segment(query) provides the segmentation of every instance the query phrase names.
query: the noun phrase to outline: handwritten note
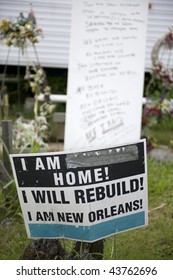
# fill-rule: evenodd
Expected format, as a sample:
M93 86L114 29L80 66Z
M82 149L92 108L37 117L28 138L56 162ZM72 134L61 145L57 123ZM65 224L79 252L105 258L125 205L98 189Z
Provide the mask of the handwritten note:
M144 68L146 30L147 8L147 0L83 0L73 0L71 37L69 67L68 82L68 95L66 117L65 142L65 149L96 147L100 147L139 140L141 128L142 96L143 90Z

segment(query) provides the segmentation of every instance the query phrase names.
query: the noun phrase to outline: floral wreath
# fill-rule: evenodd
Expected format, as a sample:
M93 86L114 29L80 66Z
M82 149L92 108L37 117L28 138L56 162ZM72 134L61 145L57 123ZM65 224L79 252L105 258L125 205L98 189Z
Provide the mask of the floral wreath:
M162 47L166 47L164 48L167 49L171 51L173 48L173 29L172 27L168 33L167 33L161 38L156 42L152 50L151 57L152 62L153 66L153 72L159 80L161 80L167 84L169 85L173 85L173 69L168 68L163 62L159 60L159 53Z
M10 47L12 45L16 47L20 47L23 51L26 46L27 48L27 43L29 43L34 44L38 42L38 37L43 35L42 34L42 29L37 27L36 24L36 20L31 6L31 10L27 17L24 17L23 13L21 12L18 17L16 21L12 21L7 18L1 20L0 23L0 38L6 45Z

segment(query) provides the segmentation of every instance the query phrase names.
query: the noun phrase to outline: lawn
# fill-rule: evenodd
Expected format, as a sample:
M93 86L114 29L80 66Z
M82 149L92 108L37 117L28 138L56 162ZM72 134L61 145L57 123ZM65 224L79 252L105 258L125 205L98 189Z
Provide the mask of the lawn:
M172 204L173 196L173 175L172 170L173 166L173 162L169 163L165 163L159 162L149 159L148 162L148 169L149 213L149 225L146 227L121 234L116 237L116 259L121 259L173 259L173 250L172 246L173 240L173 202ZM111 242L108 238L107 242L111 249Z
M173 196L173 162L159 162L148 157L148 181L149 203L149 224L148 226L115 235L106 239L104 249L104 259L119 259L123 260L130 259L153 259L155 260L160 259L164 260L169 259L173 259L173 250L172 246L173 242L173 202L172 204ZM0 259L2 260L19 259L27 245L32 241L27 238L25 229L22 218L20 214L20 207L16 212L15 219L10 215L11 220L7 220L7 224L0 225ZM61 240L63 246L72 246L72 242ZM3 215L1 215L1 221L4 219ZM16 210L16 207L14 201L13 203ZM12 196L16 196L14 192Z

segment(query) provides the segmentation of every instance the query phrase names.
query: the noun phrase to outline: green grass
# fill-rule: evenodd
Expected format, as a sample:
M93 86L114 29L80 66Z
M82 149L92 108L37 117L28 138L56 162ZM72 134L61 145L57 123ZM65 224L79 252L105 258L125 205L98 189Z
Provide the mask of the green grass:
M173 162L169 162L165 163L156 161L149 158L148 161L148 182L149 204L149 224L148 226L126 232L105 239L104 254L104 259L119 259L123 260L130 259L134 260L137 259L152 259L157 260L162 259L164 260L169 259L173 259L173 198ZM17 216L11 225L0 225L0 259L19 259L21 256L25 247L32 241L27 238L25 228L21 218ZM66 247L71 246L72 241L62 241L62 242Z
M15 260L20 259L21 256L25 248L31 241L27 238L25 229L24 225L21 220L16 220L10 225L6 225L0 226L0 235L1 233L0 242L0 259L3 260Z
M173 139L173 130L171 131L166 131L163 133L162 131L155 129L154 128L150 134L150 135L156 139L157 146L158 145L162 145L171 146L171 142Z
M118 234L116 237L116 250L115 254L117 259L126 259L130 260L141 259L152 259L156 260L163 259L173 259L173 246L172 248L173 240L173 172L172 174L173 166L173 162L168 163L158 162L149 158L148 163L148 185L149 207L149 225L145 227L134 230L127 232ZM106 250L105 258L109 259L110 255L109 252L110 252L114 242L113 237L106 240Z
M157 125L153 127L151 127L148 131L150 136L156 139L157 144L165 145L169 146L171 141L173 140L173 118L168 116L163 116L165 117L160 118Z

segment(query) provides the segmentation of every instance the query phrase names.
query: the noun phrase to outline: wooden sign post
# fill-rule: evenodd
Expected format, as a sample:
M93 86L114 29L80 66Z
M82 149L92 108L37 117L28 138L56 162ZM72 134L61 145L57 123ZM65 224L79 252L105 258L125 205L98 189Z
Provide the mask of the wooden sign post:
M11 173L11 166L9 156L9 154L11 154L13 149L12 148L12 121L10 120L4 120L0 123L2 123L2 136L3 144L2 142L3 150L3 160L4 166L8 172L10 175Z

